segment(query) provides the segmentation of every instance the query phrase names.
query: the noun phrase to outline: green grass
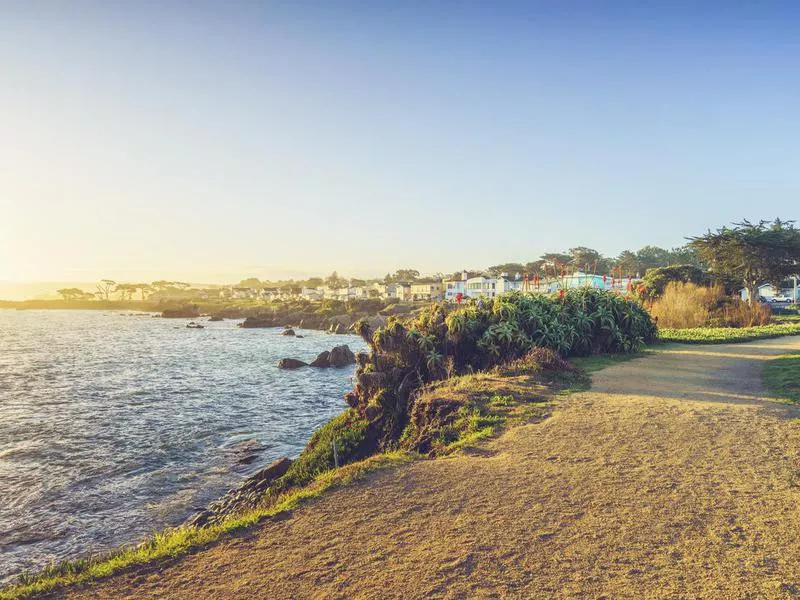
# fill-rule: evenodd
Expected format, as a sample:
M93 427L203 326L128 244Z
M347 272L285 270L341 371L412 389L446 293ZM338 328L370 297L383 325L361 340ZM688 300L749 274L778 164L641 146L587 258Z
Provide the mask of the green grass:
M734 343L792 335L800 335L800 321L759 326L738 328L713 328L659 329L658 338L660 342L676 342L696 344Z
M51 591L58 587L85 582L110 575L128 567L183 555L195 548L214 542L235 531L255 524L266 518L294 509L331 488L342 486L364 477L373 471L406 463L416 458L415 454L398 452L376 455L360 462L321 474L308 486L288 493L271 506L252 510L243 514L233 515L221 523L205 528L185 527L163 530L144 542L134 547L123 548L102 556L65 562L49 567L38 573L20 575L18 584L0 590L0 600L13 600Z
M772 396L779 399L794 402L800 402L800 354L782 356L768 361L764 365L762 371L762 380Z
M783 313L785 314L774 315L772 318L772 322L777 324L786 323L795 323L800 322L800 314L791 314Z

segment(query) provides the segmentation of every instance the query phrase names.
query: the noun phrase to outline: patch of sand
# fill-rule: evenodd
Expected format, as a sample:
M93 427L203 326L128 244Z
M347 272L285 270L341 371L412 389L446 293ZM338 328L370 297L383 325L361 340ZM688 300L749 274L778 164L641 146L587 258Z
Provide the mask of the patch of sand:
M331 493L285 517L181 559L134 570L66 593L71 598L236 598L539 597L800 597L800 427L797 408L766 401L758 377L763 359L800 348L800 338L781 338L747 344L693 347L673 345L648 356L604 369L594 375L592 390L565 398L545 422L514 428L479 452L447 459L416 462L395 470L375 473L368 480Z

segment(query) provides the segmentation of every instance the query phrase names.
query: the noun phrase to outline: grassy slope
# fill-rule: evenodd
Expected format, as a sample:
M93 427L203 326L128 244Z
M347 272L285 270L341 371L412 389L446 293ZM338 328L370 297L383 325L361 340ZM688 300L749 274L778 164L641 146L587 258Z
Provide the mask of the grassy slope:
M773 396L780 399L795 402L800 402L800 355L787 355L765 362L762 372L762 379L765 386Z

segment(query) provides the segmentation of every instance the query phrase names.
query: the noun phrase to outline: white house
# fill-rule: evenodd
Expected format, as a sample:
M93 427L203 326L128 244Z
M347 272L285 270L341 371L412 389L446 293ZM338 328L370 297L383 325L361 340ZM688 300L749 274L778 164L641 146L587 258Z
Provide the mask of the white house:
M313 300L321 300L324 296L324 289L320 287L314 288L302 287L300 294L304 299Z
M504 273L498 278L480 276L469 278L465 270L461 275L461 279L444 280L444 298L449 301L456 301L460 295L467 298L492 297L513 291L524 291L524 281L520 274L510 277Z
M411 300L411 286L406 283L397 283L395 288L396 298L401 301Z
M259 294L258 290L252 288L246 287L230 287L230 298L235 299L253 299L257 298Z
M466 271L462 271L460 279L443 280L444 292L444 299L450 301L456 301L456 300L460 293L462 297L466 296L466 282L468 278L468 275Z
M524 281L519 273L516 273L514 277L510 277L504 272L497 280L496 292L498 295L513 291L523 291Z
M497 280L494 278L483 276L471 277L465 281L465 290L464 295L470 298L487 297L492 298L497 295Z
M386 299L389 298L398 298L398 288L403 286L399 285L401 284L391 283L386 284L382 283L373 283L367 292L369 293L369 290L372 290L377 293L378 297Z
M760 285L757 289L758 298L763 298L769 301L775 298L795 299L795 301L800 300L800 290L794 287L783 287L779 289L775 288L772 284L767 283ZM748 301L749 297L749 292L744 288L740 290L741 299L744 301Z

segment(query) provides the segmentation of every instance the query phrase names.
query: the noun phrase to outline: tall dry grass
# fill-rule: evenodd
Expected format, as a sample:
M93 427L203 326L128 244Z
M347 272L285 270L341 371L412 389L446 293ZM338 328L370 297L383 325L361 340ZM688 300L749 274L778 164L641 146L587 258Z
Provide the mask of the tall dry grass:
M666 287L663 295L652 303L649 310L652 316L657 318L658 326L668 328L686 328L710 326L717 327L745 327L757 325L765 325L770 322L771 312L768 306L755 303L750 305L737 298L726 296L721 286L702 286L691 283L671 282Z

